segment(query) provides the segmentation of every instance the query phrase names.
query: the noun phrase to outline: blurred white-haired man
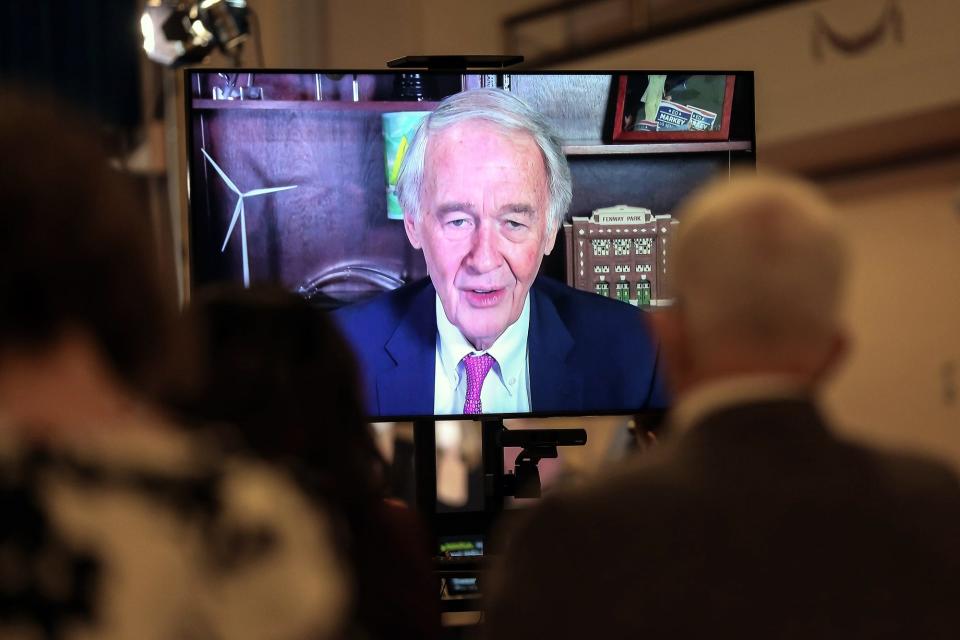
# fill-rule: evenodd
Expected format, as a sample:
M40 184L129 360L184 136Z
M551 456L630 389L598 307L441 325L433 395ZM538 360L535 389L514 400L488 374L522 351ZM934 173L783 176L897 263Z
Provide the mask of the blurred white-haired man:
M662 340L672 386L679 397L673 412L673 427L683 429L716 405L770 397L808 397L840 361L845 350L846 334L840 314L847 269L846 248L832 208L816 191L801 182L781 177L746 177L706 189L687 203L671 261L677 303L652 319Z
M816 405L817 388L841 359L845 339L840 313L847 258L832 208L813 188L790 178L750 176L709 186L678 212L682 224L672 254L677 302L654 318L675 393L671 442L593 485L546 500L513 532L493 583L486 628L489 638L676 637L852 638L953 637L956 632L955 599L960 590L960 486L953 472L931 461L870 450L834 436Z

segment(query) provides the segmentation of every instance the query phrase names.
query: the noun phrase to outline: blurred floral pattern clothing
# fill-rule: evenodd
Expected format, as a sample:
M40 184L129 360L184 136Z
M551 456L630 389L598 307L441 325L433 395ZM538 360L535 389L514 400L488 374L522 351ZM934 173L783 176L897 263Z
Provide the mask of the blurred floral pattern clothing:
M226 457L169 428L135 426L60 434L52 438L0 422L0 637L20 639L169 639L324 638L337 634L348 614L349 586L333 548L331 525L285 476L259 463Z

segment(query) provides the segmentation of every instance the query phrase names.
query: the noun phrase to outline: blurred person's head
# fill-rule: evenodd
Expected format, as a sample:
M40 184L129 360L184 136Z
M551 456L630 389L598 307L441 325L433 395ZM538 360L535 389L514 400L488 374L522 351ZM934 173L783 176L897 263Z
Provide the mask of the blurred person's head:
M0 236L0 381L7 383L13 370L26 371L34 364L56 362L60 354L74 354L77 367L89 366L126 385L144 383L155 371L155 358L163 353L173 307L172 291L163 287L146 204L139 202L120 174L111 169L94 133L96 126L57 107L54 103L37 95L4 92L0 99L0 197L3 221Z
M363 637L434 637L431 632L439 618L426 550L421 545L416 521L386 505L386 466L364 416L359 371L352 352L329 315L280 287L261 285L246 289L235 285L221 285L196 292L183 319L202 350L203 370L195 377L200 383L189 396L176 401L188 422L217 430L249 453L287 469L309 495L338 519L337 532L355 575L355 622Z
M201 355L201 371L196 377L200 384L188 396L175 402L193 419L224 424L247 451L294 469L312 488L340 500L383 497L384 465L364 416L357 367L349 347L327 315L295 295L277 287L263 285L248 289L228 285L208 288L194 296L184 319L196 336Z
M550 253L572 197L570 171L558 139L542 116L514 95L501 90L479 89L455 94L445 99L419 126L401 169L396 190L404 212L405 229L412 246L423 251L428 271L448 319L476 349L486 349L518 319L544 256Z
M788 177L740 175L730 180L711 184L693 196L678 212L679 230L671 248L670 263L676 300L673 306L654 315L653 320L662 342L672 383L680 393L700 383L738 375L763 374L787 375L809 389L819 383L838 361L844 350L845 334L840 317L847 262L845 243L837 226L835 211L813 187Z

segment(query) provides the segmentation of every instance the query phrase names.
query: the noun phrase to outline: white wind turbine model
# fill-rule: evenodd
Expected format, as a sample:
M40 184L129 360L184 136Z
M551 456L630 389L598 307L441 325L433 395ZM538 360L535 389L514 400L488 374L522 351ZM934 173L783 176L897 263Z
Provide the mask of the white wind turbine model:
M202 153L217 172L229 188L239 197L220 252L225 252L229 239L238 219L240 223L243 275L244 286L249 288L249 268L244 200L246 198L296 188L296 185L277 187L260 188L242 192L216 163L205 149L201 149Z

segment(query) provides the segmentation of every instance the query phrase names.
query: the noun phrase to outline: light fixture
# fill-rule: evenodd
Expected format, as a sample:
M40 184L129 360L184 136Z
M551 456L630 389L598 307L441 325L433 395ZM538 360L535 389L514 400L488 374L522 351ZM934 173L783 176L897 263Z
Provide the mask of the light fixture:
M246 0L204 0L200 1L148 0L140 21L144 50L150 59L161 64L172 67L203 61L216 47L238 62L242 46L249 33L249 11Z

